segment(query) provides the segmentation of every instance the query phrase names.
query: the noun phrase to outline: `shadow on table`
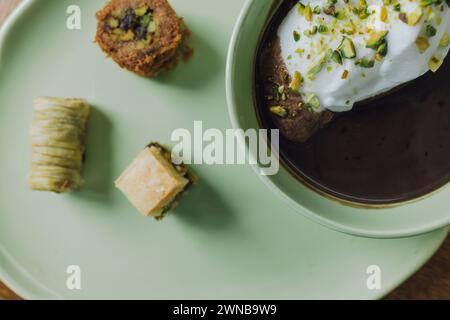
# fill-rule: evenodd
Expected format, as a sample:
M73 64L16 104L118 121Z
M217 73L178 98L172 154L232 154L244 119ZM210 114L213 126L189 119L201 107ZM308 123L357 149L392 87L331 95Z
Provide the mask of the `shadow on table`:
M235 214L228 205L226 201L222 199L219 193L205 180L200 178L198 182L193 185L183 197L176 209L177 213L173 217L180 220L184 223L209 231L221 231L232 227L236 218Z
M225 64L221 62L221 58L217 51L206 41L199 35L194 33L190 41L190 45L194 50L194 55L186 61L181 58L175 69L164 73L159 76L154 80L158 81L166 85L174 85L178 87L182 87L190 90L203 87L213 79L221 74L221 69Z

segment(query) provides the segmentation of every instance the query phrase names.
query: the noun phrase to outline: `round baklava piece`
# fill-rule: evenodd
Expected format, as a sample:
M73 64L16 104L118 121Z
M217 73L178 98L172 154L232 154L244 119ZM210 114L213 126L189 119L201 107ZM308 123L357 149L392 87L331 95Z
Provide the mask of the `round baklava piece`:
M167 70L173 68L181 57L187 58L192 54L192 50L187 46L187 41L190 36L190 31L185 25L182 19L178 17L173 9L166 0L112 0L101 10L97 14L98 26L95 40L104 52L123 68L143 76L152 78Z

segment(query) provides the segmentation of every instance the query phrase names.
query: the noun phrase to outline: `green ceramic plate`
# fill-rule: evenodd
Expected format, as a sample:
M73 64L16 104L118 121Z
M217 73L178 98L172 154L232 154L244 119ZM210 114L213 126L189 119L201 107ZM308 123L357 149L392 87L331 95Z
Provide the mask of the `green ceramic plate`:
M393 207L377 208L362 208L340 204L336 201L325 197L307 187L294 178L284 167L277 175L269 176L262 176L263 182L296 210L305 216L332 229L355 235L379 238L394 238L418 235L448 226L450 222L450 184L444 187L424 199ZM234 127L246 129L259 127L254 105L253 92L253 77L255 56L260 37L270 16L279 0L247 0L235 28L230 46L227 68L227 93L230 115ZM258 173L260 168L254 166Z
M0 279L25 298L147 298L152 299L257 298L379 298L403 281L432 255L447 234L447 230L403 240L375 240L358 238L331 231L302 217L267 189L248 166L193 166L202 182L189 193L174 213L161 223L140 216L113 186L113 181L150 139L169 142L173 128L193 128L193 120L203 120L205 127L222 129L229 128L224 87L226 53L233 25L243 4L242 0L217 1L195 0L171 0L172 4L193 30L196 55L191 61L157 80L147 80L122 70L104 56L92 41L95 28L94 14L103 4L103 0L37 0L24 2L6 24L0 36L0 171ZM28 166L28 132L31 116L31 101L38 95L74 96L87 98L94 106L88 145L88 155L85 168L86 186L81 190L65 196L28 191L26 181ZM80 5L82 12L82 30L73 32L65 28L67 5ZM79 265L82 271L82 290L72 292L66 288L66 270L69 265ZM382 290L368 290L366 268L377 264L382 270Z

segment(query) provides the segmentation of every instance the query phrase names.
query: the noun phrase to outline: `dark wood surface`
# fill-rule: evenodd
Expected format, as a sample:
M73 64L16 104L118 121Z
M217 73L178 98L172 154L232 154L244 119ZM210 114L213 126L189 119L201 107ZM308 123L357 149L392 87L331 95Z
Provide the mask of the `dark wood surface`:
M386 299L441 299L450 300L450 236L435 256L418 272L405 283L389 295ZM0 25L11 11L21 0L0 0ZM0 282L0 299L20 299L16 294L7 288L4 284Z

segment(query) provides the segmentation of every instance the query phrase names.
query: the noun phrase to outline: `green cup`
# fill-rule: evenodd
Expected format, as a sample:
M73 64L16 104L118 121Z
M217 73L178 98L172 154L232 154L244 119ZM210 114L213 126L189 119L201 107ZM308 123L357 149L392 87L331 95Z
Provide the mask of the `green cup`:
M425 233L448 226L450 222L450 189L448 185L433 193L416 200L389 206L363 206L337 200L326 194L320 193L315 191L299 181L282 165L278 174L270 176L264 176L260 174L261 169L260 165L253 165L254 169L268 187L282 198L301 214L325 226L338 231L359 236L378 238L396 238L413 236ZM263 33L271 16L278 6L280 0L247 0L240 14L233 33L228 54L226 76L226 87L229 113L233 126L244 130L251 129L260 129L254 101L254 77L256 52ZM248 153L253 152L242 137L240 143L245 145ZM258 158L254 153L253 157Z

